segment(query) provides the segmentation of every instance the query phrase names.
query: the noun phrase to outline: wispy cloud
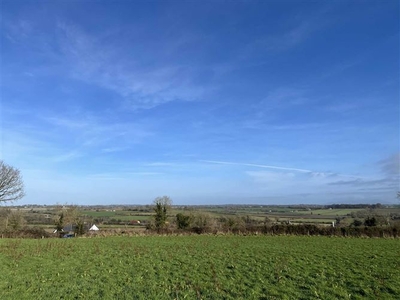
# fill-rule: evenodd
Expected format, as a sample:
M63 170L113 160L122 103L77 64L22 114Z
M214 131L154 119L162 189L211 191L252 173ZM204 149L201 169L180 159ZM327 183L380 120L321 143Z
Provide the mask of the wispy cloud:
M314 25L313 25L308 21L302 21L297 24L286 32L278 36L274 36L263 40L262 42L268 50L279 51L288 49L297 45L304 41L315 29Z
M151 162L153 163L148 163L144 164L145 166L156 167L160 167L173 166L177 165L175 163L163 162Z
M270 126L271 129L280 130L304 130L319 129L323 129L327 126L326 125L325 123L305 123L301 124L290 124L274 125Z
M326 108L327 112L328 111L339 113L347 113L345 112L356 110L359 106L355 103L350 103L346 102L348 103L344 103L329 105Z
M126 147L111 147L109 148L103 148L101 151L105 153L112 153L124 151L130 148Z
M252 117L256 121L264 121L269 119L273 121L279 119L282 113L295 109L300 109L314 105L318 103L318 100L310 96L310 89L305 86L300 87L292 86L283 86L267 91L265 97L261 99L258 103L253 104L253 108L255 111L255 116Z
M263 183L269 183L273 182L276 183L278 182L283 183L287 183L288 181L292 181L296 176L296 174L292 172L282 172L262 171L246 171L246 174L253 178L257 181Z
M20 42L22 38L23 39L29 36L31 33L33 29L33 23L26 19L20 19L13 22L9 21L11 22L6 21L3 23L6 30L5 31L5 35L11 42L16 43Z
M126 150L133 146L141 143L155 134L147 124L139 121L133 122L124 122L103 116L95 116L89 113L76 112L72 113L50 111L38 113L37 117L30 116L33 112L16 111L6 108L8 113L3 123L2 132L1 155L11 160L29 161L29 165L43 164L52 168L54 163L60 163L77 159L81 157L94 157L98 154L121 152ZM26 120L29 116L30 122L26 123L20 122L20 118Z
M78 151L74 151L76 150L52 157L50 157L50 160L56 162L63 162L72 160L82 156L82 154Z
M147 176L154 176L161 175L164 173L158 172L148 172L145 171L141 172L119 172L99 173L91 174L86 176L87 178L94 179L108 179L106 180L113 179L129 179L130 177Z
M289 50L303 43L313 35L317 31L319 31L328 25L326 15L330 8L326 5L312 12L307 12L307 14L298 14L293 16L287 24L281 24L285 27L273 34L267 35L255 40L255 41L248 46L249 50L255 49L273 52L280 52Z
M329 183L330 185L347 186L369 186L378 184L387 183L387 179L369 180L356 179L354 180L345 180L337 181Z
M381 169L382 173L386 175L387 176L395 176L399 177L400 175L400 152L399 152L379 161L378 165Z
M329 185L347 187L355 189L362 191L376 191L380 190L385 191L392 192L393 196L399 188L400 176L400 153L396 153L379 161L375 164L375 168L379 169L381 175L377 178L358 178L350 180L343 180L331 182L330 181Z
M48 117L44 116L42 118L47 124L51 124L56 129L58 128L63 131L66 129L78 140L80 145L87 146L91 146L108 144L111 141L125 142L124 146L103 147L103 152L119 150L118 151L126 149L130 144L139 143L148 137L154 135L154 132L148 128L148 126L138 121L136 122L126 122L114 121L103 116L101 117L79 112L75 112L73 115L61 114L52 114Z
M59 23L58 27L60 35L60 43L62 52L71 64L71 75L78 79L85 81L116 92L123 97L126 102L127 107L134 109L142 109L151 108L167 102L176 101L192 101L198 99L203 94L204 89L191 83L190 76L192 71L189 66L179 65L172 65L165 63L153 68L141 67L134 57L130 56L131 61L121 60L121 57L127 57L128 53L122 49L111 49L103 42L101 37L93 37L83 31L76 26L64 23Z

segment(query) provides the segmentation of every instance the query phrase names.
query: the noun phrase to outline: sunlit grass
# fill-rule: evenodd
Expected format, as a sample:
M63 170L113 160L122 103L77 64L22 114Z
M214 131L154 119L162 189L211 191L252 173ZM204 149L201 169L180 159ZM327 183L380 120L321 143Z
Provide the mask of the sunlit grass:
M362 239L315 237L274 236L145 236L141 237L121 237L82 239L0 240L0 263L2 267L0 274L0 299L100 299L298 299L398 299L400 295L400 239Z

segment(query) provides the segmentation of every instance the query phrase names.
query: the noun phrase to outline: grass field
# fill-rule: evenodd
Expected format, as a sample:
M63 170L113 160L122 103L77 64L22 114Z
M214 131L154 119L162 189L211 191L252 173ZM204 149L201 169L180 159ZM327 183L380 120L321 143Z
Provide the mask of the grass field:
M132 238L125 237L35 240L18 240L6 239L0 240L0 263L2 267L0 274L0 299L179 299L400 299L400 239L366 239L276 236L145 236Z

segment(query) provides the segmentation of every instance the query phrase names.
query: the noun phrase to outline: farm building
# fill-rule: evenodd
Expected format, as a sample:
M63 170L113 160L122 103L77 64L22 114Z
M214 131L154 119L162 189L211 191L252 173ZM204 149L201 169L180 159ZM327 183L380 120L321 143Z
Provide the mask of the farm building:
M89 231L99 231L99 228L94 224L90 227Z

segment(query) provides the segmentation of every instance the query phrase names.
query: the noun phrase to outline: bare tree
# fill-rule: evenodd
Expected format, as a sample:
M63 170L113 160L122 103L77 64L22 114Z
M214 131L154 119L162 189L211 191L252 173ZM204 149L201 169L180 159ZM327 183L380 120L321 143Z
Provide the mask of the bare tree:
M15 201L22 198L25 195L24 190L24 186L21 175L19 170L13 167L6 164L0 159L0 201Z

